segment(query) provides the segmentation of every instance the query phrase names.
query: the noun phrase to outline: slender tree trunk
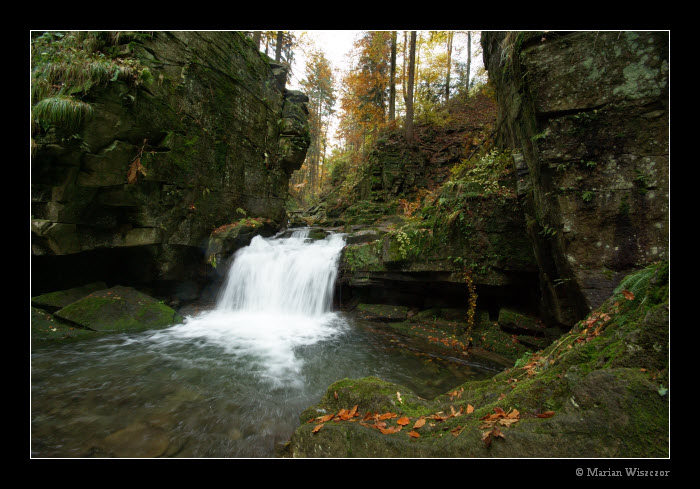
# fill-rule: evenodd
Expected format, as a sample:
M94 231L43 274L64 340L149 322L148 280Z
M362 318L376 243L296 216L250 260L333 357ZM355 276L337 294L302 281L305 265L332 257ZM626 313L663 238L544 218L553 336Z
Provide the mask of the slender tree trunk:
M392 31L391 52L390 84L389 118L390 122L395 120L395 106L396 90L395 85L396 63L396 39L397 35L396 31Z
M409 61L407 97L406 100L406 119L405 123L406 135L406 139L409 144L413 141L413 96L414 82L415 62L416 40L416 31L411 31L410 48Z
M470 77L471 55L471 32L468 31L467 36L468 34L468 46L467 67L466 71L467 85L467 90L471 89L470 88Z
M447 71L446 78L445 97L446 103L449 102L450 92L450 86L451 64L452 47L453 41L453 37L454 33L452 31L448 32L447 45Z
M404 99L404 103L406 103L407 95L406 90L407 72L406 65L407 55L406 57L407 52L406 51L408 44L407 32L404 30L403 54L403 60L402 83L402 94Z
M261 31L254 31L253 38L253 40L258 50L260 50L261 35Z
M275 60L276 62L280 62L281 58L281 54L283 39L283 31L277 31L277 38L275 56Z

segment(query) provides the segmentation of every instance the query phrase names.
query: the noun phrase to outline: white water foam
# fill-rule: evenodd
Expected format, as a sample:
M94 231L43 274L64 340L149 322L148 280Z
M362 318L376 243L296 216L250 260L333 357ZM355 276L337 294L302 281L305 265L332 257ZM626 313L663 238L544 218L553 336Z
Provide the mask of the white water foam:
M295 231L290 238L253 238L249 246L241 249L235 255L214 310L195 316L186 318L184 323L153 334L150 338L160 344L203 341L243 360L259 375L267 378L277 385L296 383L302 365L293 352L296 347L313 344L342 332L345 324L331 309L339 256L344 244L344 235L332 234L321 240L307 240L308 230Z

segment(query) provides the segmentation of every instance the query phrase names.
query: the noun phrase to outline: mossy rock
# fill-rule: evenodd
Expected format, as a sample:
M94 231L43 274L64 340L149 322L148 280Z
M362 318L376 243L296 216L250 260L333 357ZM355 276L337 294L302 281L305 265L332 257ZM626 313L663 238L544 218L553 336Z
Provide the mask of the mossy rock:
M309 238L315 241L318 240L322 240L326 238L327 234L323 229L313 229L309 231L308 238Z
M160 301L129 287L117 286L109 289L94 292L83 298L57 311L55 316L68 322L76 324L84 328L102 332L127 332L163 328L183 321L183 317Z
M511 331L521 333L540 336L544 334L546 327L543 323L533 316L506 308L500 308L498 318L498 323L501 328L507 331Z
M31 298L31 305L37 308L49 311L54 312L84 297L93 292L100 290L107 289L107 284L103 282L96 282L69 289L48 293L37 296Z
M618 292L564 336L543 350L527 353L512 367L486 380L468 382L430 401L423 400L406 388L374 378L339 381L331 385L321 402L302 413L302 424L291 437L291 454L295 457L537 457L541 458L562 457L588 458L593 457L668 457L669 447L668 328L668 265L661 262L633 275L622 284L634 292L635 298L628 299ZM306 423L313 418L356 405L360 413L391 412L410 418L408 428L422 416L458 414L437 422L429 421L418 430L419 438L408 436L409 429L386 435L369 426L347 421L328 422L314 434L315 423ZM498 409L518 409L518 422L499 427L504 436L487 445L484 441L483 417ZM586 327L593 318L601 328ZM400 403L394 391L399 391L404 403ZM552 410L552 416L537 416ZM472 413L466 413L470 404L474 409ZM387 425L397 425L393 418Z
M68 323L39 308L31 307L31 315L30 319L31 329L31 338L32 346L39 346L59 342L64 342L70 340L93 338L97 337L100 333L78 327L74 324Z
M384 304L358 304L355 310L357 316L364 320L373 321L383 321L387 322L396 321L402 321L406 320L409 307Z

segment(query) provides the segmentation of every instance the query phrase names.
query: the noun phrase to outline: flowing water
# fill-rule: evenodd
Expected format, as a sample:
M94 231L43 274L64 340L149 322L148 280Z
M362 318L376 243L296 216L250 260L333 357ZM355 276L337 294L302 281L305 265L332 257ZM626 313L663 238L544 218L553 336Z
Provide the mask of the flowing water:
M288 440L299 423L300 412L318 401L332 382L346 377L357 378L371 375L402 384L428 400L466 381L491 377L496 371L484 366L421 354L401 347L396 337L377 334L370 325L356 321L331 309L338 259L345 241L342 235L329 235L325 240L308 240L308 230L299 230L286 237L254 238L249 246L237 251L214 309L185 319L184 323L161 330L111 336L43 348L32 351L31 456L42 457L273 457L276 444Z

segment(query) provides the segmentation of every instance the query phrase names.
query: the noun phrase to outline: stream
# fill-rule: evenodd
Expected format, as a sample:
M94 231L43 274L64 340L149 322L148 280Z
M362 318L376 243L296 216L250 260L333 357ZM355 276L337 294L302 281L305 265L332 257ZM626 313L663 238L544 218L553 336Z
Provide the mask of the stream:
M35 349L31 356L31 457L186 457L191 458L274 457L276 445L286 442L300 422L299 414L322 397L330 384L339 379L374 376L403 385L429 400L467 381L490 378L497 370L476 363L430 355L403 348L400 341L390 335L377 335L373 326L331 309L338 260L345 241L339 233L314 241L308 238L308 230L300 230L270 238L255 237L249 246L237 251L214 309L186 317L183 323L161 330L116 335Z

